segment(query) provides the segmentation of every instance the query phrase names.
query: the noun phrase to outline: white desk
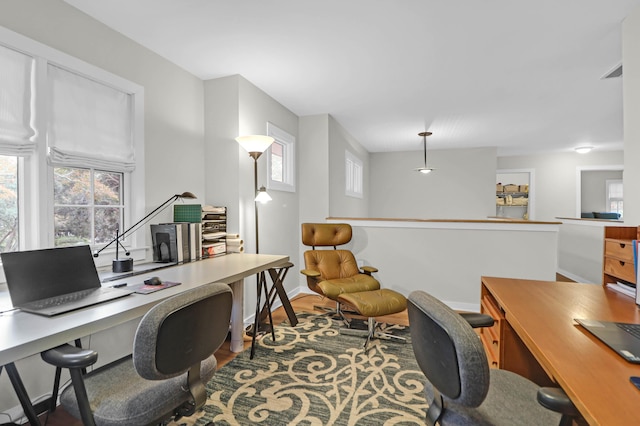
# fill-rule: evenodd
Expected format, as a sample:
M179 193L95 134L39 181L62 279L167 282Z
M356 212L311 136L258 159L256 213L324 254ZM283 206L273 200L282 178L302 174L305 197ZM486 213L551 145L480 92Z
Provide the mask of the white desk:
M104 287L124 282L134 285L152 276L159 276L162 280L180 282L181 285L144 295L134 294L112 301L53 317L46 317L19 311L14 311L0 315L0 365L5 365L79 338L122 324L130 320L141 317L152 307L163 299L191 288L213 282L225 282L231 286L233 293L233 302L231 332L231 351L240 352L243 348L243 279L269 269L278 267L290 261L288 256L278 255L246 254L229 254L229 255L188 263L104 283Z

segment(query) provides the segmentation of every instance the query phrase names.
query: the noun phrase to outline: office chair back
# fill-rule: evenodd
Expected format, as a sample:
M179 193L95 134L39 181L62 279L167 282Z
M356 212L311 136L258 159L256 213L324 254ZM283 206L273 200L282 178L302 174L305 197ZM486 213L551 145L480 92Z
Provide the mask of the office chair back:
M482 343L467 321L436 298L424 292L411 292L408 302L408 313L414 353L418 364L433 387L446 398L466 406L477 407L484 401L489 389L489 367Z
M43 352L42 359L56 366L70 369L73 386L65 389L60 396L61 403L70 414L83 420L83 424L112 426L157 424L171 418L191 415L205 404L207 395L205 385L214 375L217 363L214 354L224 341L228 333L232 306L232 293L228 285L221 283L213 283L191 289L165 299L146 313L139 324L135 335L132 355L95 370L85 376L79 370L94 363L97 358L97 353L65 345ZM90 361L84 352L90 352L94 355Z
M148 380L164 380L180 375L210 356L221 346L227 336L232 304L232 293L227 285L217 286L215 294L211 294L212 288L205 286L180 294L168 299L151 309L143 318L138 327L134 341L133 360L135 368L139 375Z
M536 394L540 389L535 383L510 371L489 368L485 351L479 338L467 320L436 298L422 291L414 291L409 296L407 304L413 350L419 366L426 376L425 391L429 405L425 421L429 425L509 425L558 425L562 417L557 412L570 413L570 400L554 412L537 403Z

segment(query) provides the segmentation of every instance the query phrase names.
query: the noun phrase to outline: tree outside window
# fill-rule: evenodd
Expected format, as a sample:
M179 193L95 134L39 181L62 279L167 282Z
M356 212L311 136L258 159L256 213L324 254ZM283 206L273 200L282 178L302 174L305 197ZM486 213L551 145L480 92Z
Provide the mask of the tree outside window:
M78 168L62 167L55 167L54 172L54 234L56 246L65 246L79 244L104 244L112 240L121 228L124 207L122 193L123 173Z

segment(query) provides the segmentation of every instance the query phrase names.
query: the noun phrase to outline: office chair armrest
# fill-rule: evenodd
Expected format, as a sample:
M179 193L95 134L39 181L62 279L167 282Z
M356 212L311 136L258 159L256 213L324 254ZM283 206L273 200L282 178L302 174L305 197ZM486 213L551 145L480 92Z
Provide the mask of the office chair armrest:
M372 266L363 266L360 268L365 274L370 275L373 273L378 272L378 269Z
M463 312L459 314L474 328L489 327L493 326L495 322L494 318L487 314L478 313L472 312Z
M303 269L299 272L308 277L315 278L316 278L320 277L320 273L318 271L307 269Z
M41 353L41 358L46 362L57 367L66 368L85 368L95 363L98 358L98 353L92 350L79 348L68 344L64 344L55 348L45 351Z
M548 409L569 417L576 417L580 414L575 406L563 390L564 389L553 387L541 387L537 393L537 401L543 406Z

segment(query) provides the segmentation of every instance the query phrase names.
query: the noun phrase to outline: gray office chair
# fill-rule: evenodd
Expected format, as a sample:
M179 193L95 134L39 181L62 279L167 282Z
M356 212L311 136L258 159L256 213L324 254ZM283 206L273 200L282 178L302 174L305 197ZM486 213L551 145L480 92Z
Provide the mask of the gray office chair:
M81 418L85 426L96 425L147 425L160 423L168 419L191 415L204 405L207 397L205 385L214 375L217 363L214 354L228 335L232 303L232 292L227 284L213 283L180 293L161 302L144 315L136 331L132 355L98 369L83 376L81 370L95 363L98 355L95 351L64 345L42 353L43 360L57 367L69 368L73 385L62 391L60 399L64 408L77 418Z
M541 400L548 403L547 407L558 412L551 411L537 402L538 386L524 377L505 370L490 369L482 343L468 321L437 299L422 291L413 291L408 298L408 311L412 344L417 362L427 379L425 390L429 404L426 419L428 425L490 425L558 425L561 421L565 422L578 414L577 410L561 389L551 388L542 390Z

